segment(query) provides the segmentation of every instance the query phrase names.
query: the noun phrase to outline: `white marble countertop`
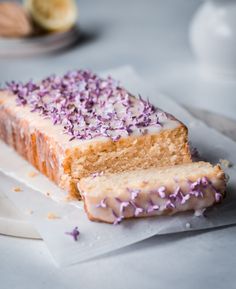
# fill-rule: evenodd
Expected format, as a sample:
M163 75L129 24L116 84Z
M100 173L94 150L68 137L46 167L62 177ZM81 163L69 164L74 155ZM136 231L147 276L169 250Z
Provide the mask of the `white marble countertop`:
M69 50L50 55L20 59L6 58L0 60L0 80L29 79L33 75L38 78L54 72L60 73L78 67L87 67L99 71L126 64L131 64L146 80L156 81L161 90L179 100L187 98L192 94L190 101L192 105L199 106L198 96L199 92L203 97L213 98L216 92L219 97L225 96L232 97L236 87L234 82L207 82L196 77L196 72L193 60L188 45L188 23L201 0L184 0L114 1L102 0L100 1L79 1L81 20L81 28L83 32L82 42ZM0 236L0 288L7 289L76 288L102 288L106 289L135 288L196 288L219 289L224 288L231 289L235 288L236 278L235 272L236 264L235 242L236 234L236 226L227 228L201 232L185 233L154 237L129 247L91 261L67 268L60 269L56 267L43 242L16 238L4 236ZM219 128L230 135L235 139L235 126L231 123ZM211 125L219 127L223 120L218 118L211 121ZM223 113L227 115L227 107L223 108Z

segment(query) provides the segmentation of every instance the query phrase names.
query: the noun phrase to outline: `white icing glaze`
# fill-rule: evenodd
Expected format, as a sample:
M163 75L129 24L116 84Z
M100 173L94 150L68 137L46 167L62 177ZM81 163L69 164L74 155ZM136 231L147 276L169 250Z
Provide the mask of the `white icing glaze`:
M82 195L84 199L88 215L95 219L111 223L115 221L117 217L123 216L124 218L137 217L143 217L167 214L172 215L178 212L191 210L195 211L197 216L200 216L199 212L203 212L204 209L216 203L215 190L211 185L203 189L203 196L199 196L197 197L189 193L189 184L187 178L186 181L181 183L181 189L185 197L187 195L191 196L182 203L179 201L173 202L175 207L167 209L167 204L170 197L170 192L167 193L165 198L161 198L158 194L151 192L154 190L141 190L134 202L136 206L144 209L145 210L136 216L134 215L135 211L135 207L131 204L126 207L123 212L120 212L121 205L120 201L125 202L130 202L131 198L130 192L125 187L117 194L114 190L110 193L106 190L101 190L98 192L94 193L94 188L87 191L82 191ZM221 191L224 186L224 181L220 178L218 179L214 177L211 180L213 187ZM148 212L150 206L150 200L152 205L158 206L158 209ZM107 207L98 206L101 202L105 203ZM171 186L172 190L174 191L178 185L176 184L175 186ZM84 188L79 183L78 187L80 190ZM118 197L119 201L116 201ZM115 212L115 217L113 212Z
M4 101L1 106L11 109L18 118L27 120L30 126L30 131L33 132L36 128L47 136L52 137L55 141L59 143L63 149L71 148L75 147L80 146L81 150L85 144L85 146L96 141L106 141L109 139L105 137L97 137L90 140L82 140L76 139L69 141L71 137L63 132L63 125L54 125L50 119L46 119L41 116L36 112L31 112L29 107L25 106L17 106L15 101L15 97L10 94L11 93L5 92L0 92L0 100ZM179 126L180 122L172 117L166 117L164 113L160 115L160 121L163 126L157 126L147 127L148 133L150 134L154 134L167 129L173 129ZM132 134L133 136L137 136L141 135L140 131L137 128Z

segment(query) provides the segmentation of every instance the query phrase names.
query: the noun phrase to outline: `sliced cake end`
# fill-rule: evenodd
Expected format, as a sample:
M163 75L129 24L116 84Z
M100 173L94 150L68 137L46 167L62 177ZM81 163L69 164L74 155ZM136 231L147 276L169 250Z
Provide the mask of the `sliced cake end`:
M219 165L213 166L206 162L198 162L194 163L184 164L170 167L157 168L112 174L100 175L83 179L77 184L84 200L85 208L89 218L93 220L111 223L117 223L126 218L154 216L155 215L174 214L182 211L203 209L221 201L225 192L226 184L225 175Z

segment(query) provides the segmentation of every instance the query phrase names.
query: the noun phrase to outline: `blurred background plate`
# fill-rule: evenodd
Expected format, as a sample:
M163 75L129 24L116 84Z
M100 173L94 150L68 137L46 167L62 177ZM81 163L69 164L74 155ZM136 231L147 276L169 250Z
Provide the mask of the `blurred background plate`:
M69 30L70 31L60 32L54 33L31 37L25 38L12 39L6 38L0 38L0 56L23 56L34 55L53 52L54 51L63 49L70 46L74 44L78 41L80 34L78 26L76 26Z

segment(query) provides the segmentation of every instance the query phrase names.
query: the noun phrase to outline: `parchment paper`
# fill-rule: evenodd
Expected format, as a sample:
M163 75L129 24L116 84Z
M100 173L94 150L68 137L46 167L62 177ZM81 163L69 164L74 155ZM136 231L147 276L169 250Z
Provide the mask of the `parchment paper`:
M225 169L230 178L228 193L223 203L206 211L206 216L197 217L190 213L186 213L170 217L169 216L125 221L117 226L89 221L82 208L82 202L71 202L65 201L66 193L61 190L40 173L32 177L31 171L37 172L33 167L10 148L0 141L0 188L6 195L20 210L26 214L42 237L57 265L65 266L74 264L126 246L158 234L164 234L192 230L196 230L212 228L236 223L236 168ZM227 159L236 165L236 143L195 119L183 108L167 97L158 93L155 88L144 85L142 81L130 67L125 67L109 72L113 77L120 80L123 85L136 94L141 93L144 97L148 97L156 105L172 113L189 126L191 143L198 148L203 159L216 163L221 159ZM71 237L65 233L72 230L77 225L80 235L77 242ZM14 187L19 187L23 190L19 192L13 191ZM52 214L59 218L49 219L48 214Z

